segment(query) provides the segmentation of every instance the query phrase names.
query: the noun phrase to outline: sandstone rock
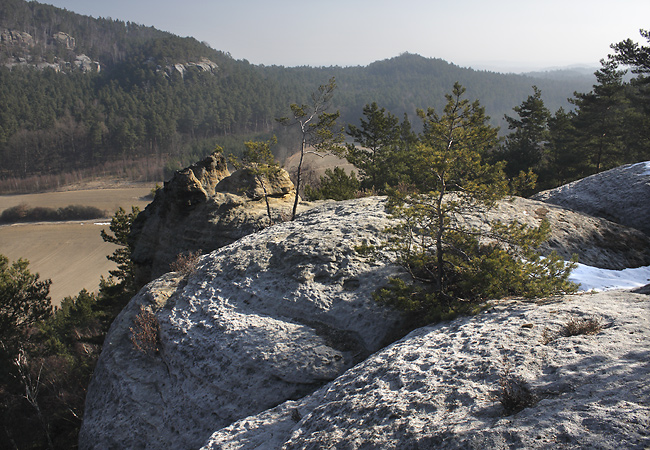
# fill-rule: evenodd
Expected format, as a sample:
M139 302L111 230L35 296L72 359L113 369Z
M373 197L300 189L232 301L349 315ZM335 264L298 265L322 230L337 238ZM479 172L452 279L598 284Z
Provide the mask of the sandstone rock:
M66 33L62 32L58 32L53 35L54 41L64 46L67 50L72 50L76 47L76 43L75 38Z
M538 201L515 197L501 201L495 209L485 214L464 218L475 226L485 227L489 221L500 220L506 223L513 220L532 226L538 226L543 219L547 219L551 227L551 238L542 246L541 251L544 256L554 250L565 259L569 259L574 254L578 254L580 263L600 268L620 270L626 268L650 265L650 237L637 230L603 219Z
M216 192L224 192L237 193L241 195L245 195L253 200L258 200L263 199L265 195L272 197L283 197L296 191L287 171L281 170L270 179L267 177L258 178L250 168L243 168L238 170L229 177L222 180L216 188Z
M262 190L258 182L247 169L242 169L230 175L224 156L216 153L196 164L178 172L165 185L152 202L138 217L132 228L131 241L133 248L132 257L135 265L136 283L140 286L169 271L169 266L179 254L198 251L208 252L232 243L242 237L270 225ZM279 221L288 216L295 193L293 186L286 172L282 171L274 180L265 180L274 221Z
M554 448L643 449L649 447L648 422L650 415L650 366L646 363L650 345L650 301L648 296L621 291L592 295L571 296L551 303L502 303L479 315L416 330L402 340L376 354L313 394L298 401L289 401L262 413L242 419L214 433L202 450L281 449L285 450L332 448L359 449L545 449ZM523 380L533 393L533 404L514 414L508 414L500 404L501 382L508 373ZM566 337L557 334L570 319L597 318L604 327L597 334Z
M376 448L415 448L421 434L424 449L457 432L461 441L476 445L472 437L484 419L497 430L493 436L477 431L490 449L509 429L490 394L498 381L499 344L506 347L525 375L540 377L538 386L562 381L545 375L532 357L543 355L544 347L534 346L543 326L554 327L571 311L587 314L603 309L603 318L621 320L621 348L611 348L620 335L605 334L603 352L590 352L589 364L599 365L603 356L633 344L628 331L647 326L647 311L635 310L616 317L621 306L614 302L580 303L572 296L565 306L549 305L537 315L538 306L527 305L416 332L415 339L390 348L313 395L309 395L397 337L401 326L398 315L377 305L370 295L390 277L401 273L386 255L364 256L355 250L357 246L382 244L384 228L393 222L384 211L385 198L374 197L324 204L301 213L295 221L276 224L203 256L195 273L184 279L172 272L144 287L112 324L88 393L79 448L197 448L210 440L210 448L264 448L318 448L345 444L355 448L367 439ZM617 237L645 235L607 221L531 200L517 198L502 202L493 213L464 218L480 228L490 219L517 220L535 225L547 217L556 231L546 251L553 249L569 255L575 251L594 261L615 260L622 264L635 258L629 242L617 248L605 242L588 243L586 237L603 229L617 230ZM204 185L214 185L216 179L197 169L186 172L185 192L165 187L180 201L159 204L184 211L188 218L211 200ZM160 324L160 352L150 357L137 351L129 340L135 317L142 306L154 312ZM573 342L554 353L551 367L574 377L573 363L561 358L566 350L579 357L585 352ZM246 196L215 192L222 200L219 214L228 215L228 197L236 209ZM476 414L447 429L437 421L455 420L454 408L463 414ZM160 214L185 225L184 235L191 227L163 208ZM577 405L607 401L585 394ZM169 239L179 239L172 226L168 227ZM636 397L630 396L623 401L636 406ZM571 237L583 232L585 241ZM531 415L521 427L531 426ZM637 417L624 412L624 420ZM548 439L565 439L561 433ZM635 386L620 383L621 389ZM539 431L548 434L544 424Z
M643 162L635 164L626 165L582 179L554 189L538 193L531 198L582 212L593 216L600 217L640 230L650 236L650 162Z
M114 322L109 332L87 396L85 417L80 437L80 448L199 448L213 432L249 415L269 409L288 400L301 398L342 373L394 339L401 326L399 316L375 303L370 294L390 276L399 273L398 268L381 259L362 256L353 248L362 244L378 245L383 228L390 223L384 209L383 199L371 198L324 205L301 214L297 220L269 227L203 257L196 272L183 281L176 273L170 273L146 286L129 304ZM136 351L129 340L135 317L142 306L154 311L160 324L160 352L152 357Z
M0 33L0 42L5 45L11 46L16 45L24 47L33 47L35 43L34 38L28 33L20 31L3 29Z

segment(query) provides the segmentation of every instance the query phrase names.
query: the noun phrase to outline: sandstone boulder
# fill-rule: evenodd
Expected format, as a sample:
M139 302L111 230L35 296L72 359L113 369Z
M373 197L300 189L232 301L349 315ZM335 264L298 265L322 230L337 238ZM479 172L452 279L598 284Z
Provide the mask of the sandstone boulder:
M352 202L332 203L305 212L295 221L282 223L247 236L202 258L196 272L183 279L176 273L167 274L143 288L115 320L108 334L88 392L84 421L80 436L80 449L123 448L198 448L217 430L245 417L274 407L288 400L301 398L344 372L393 340L401 327L399 315L375 303L370 294L391 275L399 274L399 269L382 258L370 258L355 251L356 246L379 244L383 228L390 223L381 198L368 198ZM148 355L136 350L130 339L135 319L143 307L155 313L160 326L159 353Z
M137 285L142 286L153 279L169 271L170 265L179 254L199 251L208 252L232 243L238 239L261 229L269 224L264 194L258 179L252 176L249 169L241 169L230 175L223 154L215 153L196 164L177 172L156 195L153 201L135 220L130 238ZM295 189L287 173L283 170L271 180L264 178L274 222L282 220L289 215L295 193ZM307 206L302 205L301 210Z
M488 221L499 220L505 223L514 220L532 226L538 226L544 218L549 221L551 228L551 235L548 241L542 245L541 251L545 256L554 250L567 261L574 254L578 254L580 263L600 268L617 270L650 265L650 237L638 230L606 220L539 201L515 197L499 202L496 208L486 213L464 218L474 226L486 228Z
M538 193L531 198L606 219L640 230L650 236L650 162L642 162L635 164L629 164L582 179L551 190Z
M80 443L82 449L125 448L197 448L209 441L210 448L302 448L338 447L345 439L353 449L366 440L379 448L409 448L395 444L403 440L414 448L421 431L424 449L468 425L461 439L470 439L484 419L501 431L486 439L487 448L504 436L508 428L489 393L498 383L499 345L512 346L511 360L518 363L524 357L523 374L539 380L540 392L553 392L555 382L560 396L570 392L559 377L546 376L540 366L545 348L534 344L543 326L556 326L577 304L572 296L565 306L551 305L538 314L531 304L416 332L410 340L392 347L313 395L309 395L400 336L400 315L373 302L372 293L390 277L401 274L388 254L366 255L357 249L383 243L385 227L394 223L384 210L385 198L373 197L342 202L329 202L302 212L295 221L280 223L246 236L201 258L196 271L185 277L172 272L143 287L114 322L108 334L88 392ZM502 203L490 214L464 218L479 228L491 219L518 220L535 225L546 217L556 231L547 249L570 255L575 252L593 261L616 260L621 265L640 256L633 242L615 247L604 241L589 242L586 237L612 227L618 237L646 235L606 221L532 200L516 198ZM551 368L572 377L586 363L597 365L603 356L613 351L618 334L606 334L598 340L607 344L590 358L572 341L564 341L574 355L585 357L576 363L563 359L564 347L554 350ZM149 355L136 349L130 340L142 307L154 314L160 325L158 352ZM623 326L621 346L632 345L630 332L648 324L646 312L630 309L626 316L617 316L619 305L612 301L602 316ZM468 417L447 430L438 420L454 420L454 407ZM195 202L191 194L181 206L191 213L207 201ZM597 311L582 302L575 312L585 314ZM607 400L583 394L581 406L595 398L604 405ZM531 410L521 427L529 426L538 410ZM636 408L638 399L632 395L621 400ZM203 184L194 182L192 190L200 193ZM565 439L561 432L547 439ZM555 405L562 405L567 397L559 397ZM583 232L585 241L571 237ZM578 387L582 378L569 378ZM539 425L544 437L550 428ZM634 385L620 384L616 388L626 389ZM625 411L624 421L635 416ZM577 405L571 417L581 414ZM610 360L604 370L616 365ZM601 416L587 416L591 422Z

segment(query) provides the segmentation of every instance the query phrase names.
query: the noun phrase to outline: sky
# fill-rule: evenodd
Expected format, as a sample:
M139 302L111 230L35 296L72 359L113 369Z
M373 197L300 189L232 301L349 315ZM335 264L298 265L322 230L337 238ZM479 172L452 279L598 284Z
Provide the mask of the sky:
M235 59L245 59L254 64L293 66L363 66L407 52L433 58L440 58L463 67L504 72L519 72L577 65L599 68L599 60L611 53L610 45L628 38L646 44L639 35L639 29L650 29L650 1L646 0L447 0L320 0L39 0L80 14L134 22L207 42L212 48L230 53Z

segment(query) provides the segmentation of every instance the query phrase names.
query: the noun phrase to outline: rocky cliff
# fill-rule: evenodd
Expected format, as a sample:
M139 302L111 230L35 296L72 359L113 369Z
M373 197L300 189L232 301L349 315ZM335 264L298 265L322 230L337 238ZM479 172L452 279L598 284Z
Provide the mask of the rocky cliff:
M333 379L394 339L400 328L400 317L374 303L370 295L388 276L398 273L398 269L385 260L364 257L355 251L356 245L378 245L380 233L389 222L381 200L374 198L323 207L303 213L298 220L269 227L203 257L196 272L183 279L177 274L171 273L147 285L129 304L114 322L108 334L90 387L80 442L82 448L198 448L216 431L244 417L275 407L287 400L300 398ZM135 320L142 307L154 312L160 325L159 352L149 355L135 349L130 340Z
M269 225L269 221L262 187L258 178L253 176L249 169L241 169L232 174L228 170L224 156L220 153L214 153L196 164L177 172L156 195L151 204L138 216L133 225L130 241L133 249L132 253L136 274L136 283L140 286L169 271L170 265L179 254L201 251L206 253L232 243L243 236L256 232ZM266 178L262 180L267 190L273 221L280 221L289 215L295 193L295 189L286 171L282 170L277 176L270 180Z
M144 287L111 326L88 395L79 448L263 448L362 448L422 448L430 448L440 442L456 443L456 448L506 448L524 446L578 445L587 433L587 444L603 442L643 442L647 422L642 397L648 393L636 380L647 380L647 369L641 361L648 356L647 297L639 296L597 300L601 297L571 297L544 307L527 303L498 307L479 316L419 330L360 365L362 361L400 335L399 315L374 303L370 294L390 276L400 273L387 254L370 256L356 250L383 242L383 229L392 222L384 210L384 198L374 197L342 202L330 202L303 212L295 221L280 223L248 235L201 258L196 270L186 276L171 272ZM504 202L488 217L481 215L465 218L480 227L489 219L518 220L534 225L548 218L554 231L547 248L568 255L578 253L583 261L604 265L650 264L648 235L625 227L540 202L516 198ZM194 229L195 211L212 201L210 195L227 178L203 177L199 166L184 174L181 192L167 185L167 197L177 196L177 202L161 201L151 209L177 227L158 223L170 239L180 240ZM515 418L505 418L496 398L502 356L532 385L538 401ZM602 335L537 344L547 326L553 331L572 314L583 317L597 312L607 326ZM155 315L159 328L154 351L142 352L132 342L142 311ZM612 385L626 396L611 400L607 391L594 392L615 368ZM611 405L619 413L598 431L599 421ZM595 351L583 342L597 342L599 349ZM207 165L220 166L219 157Z

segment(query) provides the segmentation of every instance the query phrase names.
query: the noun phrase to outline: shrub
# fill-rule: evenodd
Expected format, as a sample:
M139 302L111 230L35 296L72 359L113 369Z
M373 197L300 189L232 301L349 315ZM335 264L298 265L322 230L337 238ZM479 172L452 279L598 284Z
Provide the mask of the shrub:
M536 403L536 397L526 381L521 377L513 373L510 362L504 356L503 367L499 380L500 389L498 399L507 415L514 414Z
M47 207L31 207L26 204L19 205L5 209L0 216L0 223L32 222L49 221L89 220L106 217L108 212L95 207L79 205L71 205L61 208L56 209Z
M352 171L349 176L341 167L335 167L333 171L326 168L325 175L320 178L319 187L315 189L308 185L305 188L305 197L309 200L315 200L332 199L337 201L355 198L360 190L360 182Z
M185 276L193 274L196 270L201 254L201 250L196 250L198 251L192 252L182 253L177 256L175 260L170 265L170 270L174 272L179 272Z
M160 326L157 317L149 310L141 306L140 311L136 316L134 320L134 326L130 328L131 334L130 339L135 349L148 356L153 356L159 352L160 344Z
M528 407L532 406L535 402L535 396L525 380L519 376L507 372L501 375L499 382L501 390L500 391L499 400L505 411L508 415L516 413Z
M603 327L601 321L597 318L588 318L584 319L570 318L564 326L561 332L561 336L567 337L581 335L591 335L596 334L601 331Z

